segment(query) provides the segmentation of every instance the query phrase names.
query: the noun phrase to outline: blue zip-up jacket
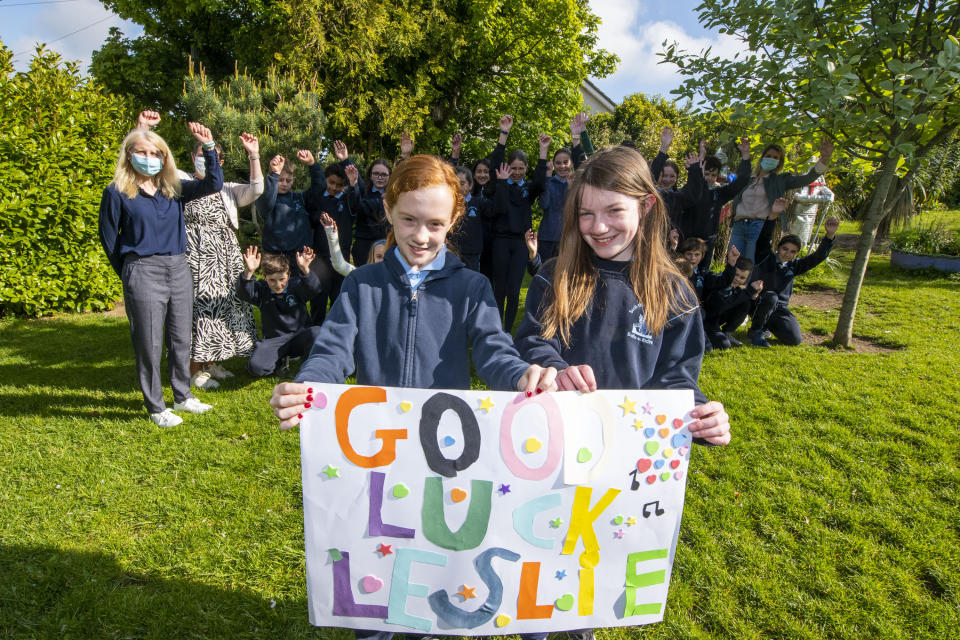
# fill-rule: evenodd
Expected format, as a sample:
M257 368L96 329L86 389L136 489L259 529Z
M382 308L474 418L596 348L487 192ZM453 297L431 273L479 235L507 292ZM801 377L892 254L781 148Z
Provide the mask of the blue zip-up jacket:
M568 190L568 181L564 181L554 175L547 179L544 191L540 196L538 203L543 212L538 232L538 239L546 241L559 242L563 228L563 212Z
M264 252L275 253L285 253L295 251L301 251L303 247L311 245L312 234L307 205L311 198L324 192L325 183L322 168L316 163L309 168L311 183L307 190L300 192L291 191L285 194L278 194L279 173L269 172L265 178L264 191L255 203L256 210L263 219L262 232L262 247Z
M339 296L327 315L310 355L296 377L296 381L341 383L355 371L358 384L404 387L470 389L470 353L478 374L494 390L514 390L529 365L520 359L502 325L489 282L482 274L467 269L453 253L447 252L443 269L430 272L414 293L403 267L392 250L388 250L382 263L364 265L355 270L344 280Z
M296 333L308 325L311 317L305 304L318 294L321 288L321 284L317 276L310 271L305 275L299 272L290 275L287 286L282 293L274 293L265 280L246 279L242 272L236 283L236 290L238 298L257 306L260 310L264 340Z
M522 358L534 364L565 369L569 366L587 364L593 368L599 389L692 389L699 405L707 400L698 387L698 379L705 343L701 314L692 291L676 303L679 309L657 336L647 330L641 306L629 282L629 262L615 262L593 258L598 280L593 299L585 314L572 327L570 345L564 344L558 336L548 339L543 338L541 318L552 296L552 280L556 259L547 261L531 281L527 294L525 313L518 328L514 343Z
M802 274L814 268L827 258L833 245L833 239L825 237L820 241L816 251L806 256L797 258L784 264L779 263L770 241L777 220L767 220L764 225L758 238L756 248L756 263L750 281L763 280L763 292L771 291L777 293L780 304L788 305L791 297L794 277Z

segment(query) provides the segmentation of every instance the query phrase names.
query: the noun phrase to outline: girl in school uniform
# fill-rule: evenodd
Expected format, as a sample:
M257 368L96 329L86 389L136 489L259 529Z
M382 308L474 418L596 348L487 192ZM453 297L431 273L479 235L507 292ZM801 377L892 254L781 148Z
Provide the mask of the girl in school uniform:
M111 264L122 281L126 313L129 320L139 382L150 420L161 427L173 427L183 420L164 405L160 367L165 333L175 410L202 414L212 406L201 402L190 393L190 355L193 306L193 279L185 256L186 242L184 211L186 203L218 192L224 184L211 132L199 123L189 123L191 134L202 144L206 175L201 180L180 180L174 159L166 142L150 129L161 121L157 112L143 111L137 127L127 135L121 146L113 181L104 191L100 206L99 223L100 241Z
M369 167L366 185L360 184L360 193L356 208L356 224L352 249L353 263L358 267L367 263L371 248L385 239L388 229L382 203L382 197L392 170L391 164L388 160L381 158L372 162Z

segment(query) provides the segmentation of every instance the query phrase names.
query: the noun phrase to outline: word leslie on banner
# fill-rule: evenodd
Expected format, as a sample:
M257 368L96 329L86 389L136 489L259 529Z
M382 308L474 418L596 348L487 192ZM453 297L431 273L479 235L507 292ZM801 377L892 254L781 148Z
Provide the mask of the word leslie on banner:
M528 398L516 393L315 385L315 403L300 426L309 614L313 625L456 635L487 635L645 624L662 620L681 518L691 442L687 425L694 398L691 391L614 391L547 393Z

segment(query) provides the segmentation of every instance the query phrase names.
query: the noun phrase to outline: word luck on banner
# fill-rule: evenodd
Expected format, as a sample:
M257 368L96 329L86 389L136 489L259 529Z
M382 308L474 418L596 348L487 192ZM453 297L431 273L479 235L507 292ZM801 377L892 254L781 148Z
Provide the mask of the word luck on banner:
M546 393L527 398L517 393L315 385L315 403L300 426L309 614L313 625L451 635L488 635L646 624L663 619L682 511L691 444L689 411L693 408L693 391L614 391Z

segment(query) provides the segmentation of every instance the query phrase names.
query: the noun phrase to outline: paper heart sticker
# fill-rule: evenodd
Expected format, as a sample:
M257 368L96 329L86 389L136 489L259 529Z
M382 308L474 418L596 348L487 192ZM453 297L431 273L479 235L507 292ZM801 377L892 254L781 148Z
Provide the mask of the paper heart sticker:
M412 407L412 403L408 401L402 401L400 404L400 408L403 413L410 411Z
M384 583L382 579L374 575L368 575L362 578L361 583L362 588L365 593L372 593L379 590L383 587Z
M675 460L671 460L669 464L672 469L676 469L678 468L680 464L680 460L678 459L673 459Z
M649 475L645 477L647 484L653 484L656 482L657 476L654 474L650 475Z
M666 438L669 434L670 432L668 428L661 428L658 432L661 438Z
M567 611L571 609L574 603L574 598L573 594L567 593L562 596L555 601L555 605L557 609L563 611Z
M538 439L530 437L525 442L525 449L528 453L532 453L538 451L542 446L541 442Z
M406 497L409 493L409 489L404 483L399 483L394 485L392 489L393 496L396 498L402 498Z
M503 614L501 614L496 616L495 621L495 625L498 627L503 627L509 624L511 621L511 617Z
M669 458L673 456L674 451L671 447L667 447L662 450L662 454L664 458Z
M327 396L322 392L314 394L315 398L314 397L313 407L317 409L324 409L327 405Z
M667 416L663 414L661 414L656 416L656 420L657 424L662 425L666 422L667 418Z
M453 437L448 435L444 437L443 444L445 446L450 446L454 445L456 441Z
M677 470L679 471L674 472L674 477L677 481L678 480L682 479L683 475L684 472L681 470Z
M585 463L592 459L592 452L588 448L584 447L579 450L577 456L577 461L580 463Z
M675 429L678 429L682 427L684 423L683 420L679 418L675 418L673 421L673 425Z
M613 523L617 525L623 524L624 520L624 516L620 515L618 515L613 518Z
M659 448L659 443L655 441L649 441L644 444L644 449L647 455L652 455L656 453Z
M679 448L684 447L690 444L691 438L689 434L684 432L678 432L673 435L670 441L672 447L679 449Z
M670 477L670 472L665 472L661 474L661 480L663 481L667 481Z
M648 427L644 429L644 436L647 438L652 438L656 432L655 428L649 427Z
M644 458L640 458L637 462L636 466L639 472L643 473L650 469L652 463L650 459Z
M687 452L690 450L689 446L683 446L678 449L678 454L681 456L686 456Z
M466 491L460 488L453 488L450 493L451 500L456 503L462 502L467 496Z
M654 468L659 470L660 469L664 466L665 462L661 459L657 459L654 463Z

